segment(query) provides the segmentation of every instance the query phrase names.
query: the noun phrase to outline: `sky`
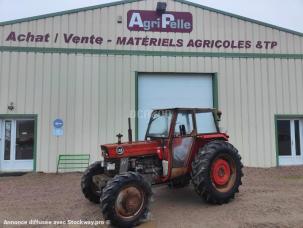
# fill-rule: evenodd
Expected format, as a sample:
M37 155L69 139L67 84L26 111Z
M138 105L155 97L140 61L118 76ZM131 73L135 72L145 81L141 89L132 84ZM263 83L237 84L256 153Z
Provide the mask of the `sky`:
M236 0L190 0L190 1L214 8L229 12L250 18L258 20L303 33L303 0ZM55 12L78 8L100 4L111 2L114 0L0 0L0 22L5 21L34 16Z

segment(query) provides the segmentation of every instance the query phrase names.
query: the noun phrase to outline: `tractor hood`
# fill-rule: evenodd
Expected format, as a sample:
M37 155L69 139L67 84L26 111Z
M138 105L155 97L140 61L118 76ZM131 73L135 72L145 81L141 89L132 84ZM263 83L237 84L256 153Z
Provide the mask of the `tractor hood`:
M161 158L162 152L162 146L161 140L152 140L148 141L139 141L130 143L128 142L124 143L108 144L101 145L102 154L104 158L114 158L131 157L149 155L158 155L160 159Z

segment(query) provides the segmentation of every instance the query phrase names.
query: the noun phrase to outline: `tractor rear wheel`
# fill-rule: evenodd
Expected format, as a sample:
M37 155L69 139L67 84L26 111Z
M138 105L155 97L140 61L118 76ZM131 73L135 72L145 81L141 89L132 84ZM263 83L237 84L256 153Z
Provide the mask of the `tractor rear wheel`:
M216 204L223 204L229 202L229 200L234 198L235 194L239 191L239 186L242 184L241 179L243 175L242 170L243 166L241 162L241 158L236 148L231 145L230 143L223 141L216 140L209 143L204 146L196 155L192 163L192 182L194 186L196 191L206 202Z
M104 167L101 166L101 162L97 161L89 166L85 171L81 179L81 188L84 195L88 200L92 202L97 204L100 203L100 198L102 191L102 177L104 173Z
M140 222L141 219L144 219L148 212L148 208L150 200L152 193L150 184L145 181L143 177L139 174L134 172L125 172L127 173L117 175L109 181L103 191L101 198L101 208L105 219L110 220L112 224L118 227L132 227Z

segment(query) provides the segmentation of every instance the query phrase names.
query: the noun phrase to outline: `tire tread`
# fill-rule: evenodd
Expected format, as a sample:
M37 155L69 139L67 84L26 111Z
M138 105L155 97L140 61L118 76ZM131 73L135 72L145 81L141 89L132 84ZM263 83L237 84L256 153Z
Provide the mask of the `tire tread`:
M106 186L103 191L100 201L101 201L101 208L103 215L106 220L110 220L112 224L121 227L132 227L140 222L146 215L149 209L150 200L152 193L151 187L149 183L147 183L141 175L135 172L127 172L116 176L110 180L108 182ZM139 216L133 221L123 221L116 215L114 207L115 201L120 189L127 184L131 183L135 183L139 185L143 188L146 195L147 202L145 207L142 212L140 212Z
M235 197L235 193L239 192L239 187L242 183L241 178L243 175L243 170L242 172L243 165L241 161L241 157L235 147L229 143L225 141L219 140L215 140L210 142L200 149L196 155L192 163L192 173L191 171L192 181L196 193L204 199L207 203L218 204L223 204L228 202ZM219 194L215 191L211 181L210 174L210 169L212 161L218 154L223 151L228 152L235 161L237 168L237 173L236 182L234 186L228 194Z
M100 195L97 195L92 191L91 186L92 179L94 175L102 174L104 173L104 169L105 168L101 167L101 163L102 162L98 161L89 166L85 171L81 179L81 186L82 192L87 199L92 202L97 204L100 203Z

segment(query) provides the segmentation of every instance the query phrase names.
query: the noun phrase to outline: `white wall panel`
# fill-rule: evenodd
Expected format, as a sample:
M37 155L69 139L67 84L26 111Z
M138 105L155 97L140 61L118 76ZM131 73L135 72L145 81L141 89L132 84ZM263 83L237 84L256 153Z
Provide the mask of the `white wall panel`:
M190 34L186 33L175 33L143 32L129 31L127 28L127 12L132 9L155 10L157 0L146 0L137 2L115 6L83 11L69 14L56 16L4 26L0 26L0 46L7 46L49 47L66 48L82 48L130 50L144 50L198 52L227 52L272 53L299 54L303 52L302 42L303 42L302 36L292 34L267 27L247 21L181 3L170 0L166 0L168 3L167 9L170 11L178 11L191 12L193 16L193 30ZM266 41L278 41L279 45L274 50L258 49L254 47L250 49L236 49L228 48L226 49L185 47L189 39L215 40L219 39L224 40L252 40L254 44L259 40ZM116 46L116 40L118 36L135 37L146 37L184 39L184 47L157 47L135 46ZM17 34L31 32L35 34L51 34L51 42L47 43L23 42L9 42L5 41L11 31L15 31ZM102 45L81 44L65 43L63 37L64 33L82 36L91 36L92 34L103 37L104 41ZM57 32L60 36L55 44L53 40ZM117 23L118 15L123 17L122 23ZM109 38L113 42L106 42Z
M120 132L127 137L127 119L135 109L136 72L180 73L218 73L219 107L223 112L222 127L231 135L231 141L239 150L243 158L244 164L249 166L268 167L276 165L274 114L303 114L303 59L256 58L216 58L206 57L111 55L49 53L1 51L0 56L0 114L8 114L7 105L11 102L16 103L16 110L10 114L38 114L37 171L55 171L57 155L63 153L90 153L93 161L99 158L99 145L108 142L116 141L115 135ZM9 25L0 26L0 46L13 46L104 49L195 52L227 52L291 54L303 54L303 37L295 35L216 13L168 0L168 11L189 11L193 14L194 28L192 34L168 33L130 32L126 26L126 15L128 10L135 9L155 10L157 0L149 0L91 10ZM261 51L256 48L245 50L189 48L143 47L116 47L115 42L116 36L146 36L159 38L212 39L276 40L280 45L273 51ZM70 33L86 35L94 34L113 41L99 47L85 44L66 44L62 41L55 44L51 43L24 43L20 44L4 41L11 31L41 33ZM64 120L64 136L57 138L52 135L52 121L59 116ZM117 18L123 15L123 24L117 24Z
M127 118L135 108L135 72L155 72L218 73L219 107L223 112L223 119L221 125L231 136L231 142L237 146L243 156L245 165L265 167L275 166L274 114L303 114L303 108L301 100L303 96L302 83L303 79L302 60L256 59L220 58L176 57L108 56L97 55L67 54L51 54L2 52L0 56L1 62L0 86L1 96L0 114L7 114L7 104L13 101L16 105L16 111L11 114L38 114L38 127L37 170L42 171L55 171L56 160L59 153L91 153L93 161L98 158L99 145L106 142L117 141L115 135L120 132L127 136ZM52 121L57 117L64 119L64 137L57 138L52 135Z

